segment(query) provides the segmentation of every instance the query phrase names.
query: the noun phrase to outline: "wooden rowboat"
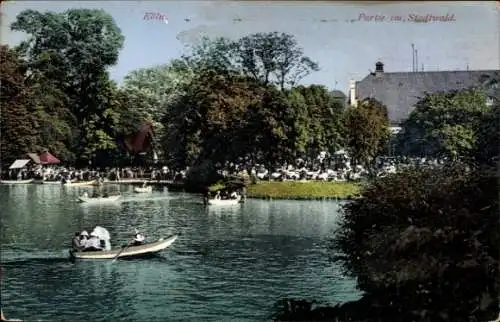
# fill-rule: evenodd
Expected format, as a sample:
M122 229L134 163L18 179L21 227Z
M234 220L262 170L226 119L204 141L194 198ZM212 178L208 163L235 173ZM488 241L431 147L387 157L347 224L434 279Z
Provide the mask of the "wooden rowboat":
M144 187L134 187L134 192L137 193L151 193L153 189L152 190L152 186L148 186Z
M92 186L96 184L96 180L91 180L93 181L79 181L81 182L76 181L74 182L68 181L64 183L62 183L66 186L78 187L79 186Z
M35 180L31 179L27 179L29 180L0 180L0 183L3 184L29 184L33 182Z
M42 183L44 184L61 185L62 183L62 181L58 180L60 181L57 181L47 180Z
M3 312L4 311L0 309L0 321L11 322L20 322L23 320L15 319L8 319L4 316Z
M208 202L209 205L222 205L220 206L229 205L236 205L240 202L241 198L241 196L236 197L238 198L232 199L209 199Z
M121 196L122 195L111 195L113 196L103 197L93 197L79 196L78 198L80 202L85 203L99 203L114 202L118 200Z
M171 245L177 239L177 235L167 237L166 239L161 238L157 241L152 243L148 243L138 246L131 246L123 248L116 248L112 250L108 251L98 251L78 252L70 251L70 256L72 259L91 260L107 259L124 258L138 258L157 253L165 249Z

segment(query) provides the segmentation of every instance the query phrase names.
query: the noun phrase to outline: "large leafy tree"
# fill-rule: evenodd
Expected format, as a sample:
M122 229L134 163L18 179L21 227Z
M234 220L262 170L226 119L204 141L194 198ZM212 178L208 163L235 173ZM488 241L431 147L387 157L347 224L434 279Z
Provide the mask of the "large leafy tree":
M285 33L272 32L268 33L257 33L242 37L236 42L223 37L212 39L205 37L198 43L190 47L190 51L183 59L195 70L209 69L218 73L226 73L249 76L261 82L265 85L272 84L276 85L283 90L287 87L293 87L302 79L314 71L320 70L318 64L306 56L294 37Z
M370 98L360 102L357 107L351 107L346 110L345 121L345 133L346 143L350 156L358 163L369 166L375 157L387 150L387 144L390 136L389 127L389 123L387 115L387 108L379 102Z
M79 158L88 159L98 150L111 148L110 133L112 125L106 123L109 106L109 83L107 69L118 61L118 54L123 45L124 38L111 16L102 10L78 9L71 9L61 13L50 12L42 13L32 10L25 10L18 15L16 21L11 25L12 30L26 32L30 37L19 46L19 50L29 62L32 73L42 73L46 82L50 82L69 97L69 105L75 121L74 142L73 150Z
M247 74L261 81L265 84L277 84L282 90L287 86L293 86L313 71L319 71L319 65L306 56L305 57L303 50L292 35L284 33L272 32L268 33L258 33L243 37L238 41L237 48L237 56L243 70Z
M398 142L400 152L409 155L447 156L454 159L460 156L470 156L477 142L477 133L481 121L492 108L486 104L487 100L486 93L477 89L467 89L467 90L428 94L417 103L415 109L404 124L402 133L399 137Z
M26 83L26 67L23 61L14 50L10 49L6 46L0 46L0 61L2 62L0 66L0 95L2 104L2 108L0 120L0 128L1 132L0 141L0 158L2 163L11 163L15 158L23 157L26 153L36 151L38 144L37 122L34 116L31 104L34 98L32 89Z
M343 145L342 131L343 123L342 115L343 113L343 108L339 101L329 93L326 87L319 85L312 85L308 86L299 86L292 89L288 94L288 99L292 107L294 116L295 148L298 157L302 157L315 158L320 151L324 151L333 152Z
M184 59L172 60L169 64L134 70L125 77L123 91L128 92L129 106L129 112L142 114L144 119L148 119L153 125L155 133L155 146L161 145L160 139L164 136L165 126L169 125L162 122L168 109L175 104L182 94L184 95L188 84L192 81L195 74L193 68Z

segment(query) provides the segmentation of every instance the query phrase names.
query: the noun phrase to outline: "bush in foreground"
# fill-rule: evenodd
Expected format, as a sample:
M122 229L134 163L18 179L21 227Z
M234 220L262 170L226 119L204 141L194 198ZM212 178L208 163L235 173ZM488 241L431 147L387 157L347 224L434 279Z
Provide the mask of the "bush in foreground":
M358 286L365 294L361 300L333 308L313 308L299 303L299 309L290 309L290 303L282 309L278 319L358 321L482 321L493 320L498 316L499 268L498 195L496 173L484 170L470 171L460 165L444 169L412 169L374 181L371 185L363 188L361 198L352 201L344 206L344 217L335 241L336 249L345 255L340 258L348 272L358 280Z

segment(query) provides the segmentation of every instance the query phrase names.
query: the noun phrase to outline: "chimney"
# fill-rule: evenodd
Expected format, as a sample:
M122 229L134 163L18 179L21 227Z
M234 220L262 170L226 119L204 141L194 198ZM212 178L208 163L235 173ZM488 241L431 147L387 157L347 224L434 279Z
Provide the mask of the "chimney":
M384 72L384 64L382 62L378 61L375 65L376 66L375 70L375 74L378 75Z
M357 106L356 95L356 84L355 80L351 79L350 81L349 96L350 105L355 107Z

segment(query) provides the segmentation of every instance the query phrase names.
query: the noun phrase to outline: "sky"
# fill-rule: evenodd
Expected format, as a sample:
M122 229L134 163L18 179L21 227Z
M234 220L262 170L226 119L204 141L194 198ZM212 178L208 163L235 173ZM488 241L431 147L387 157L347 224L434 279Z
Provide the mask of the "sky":
M321 70L313 73L301 81L305 84L320 84L347 92L350 79L360 80L375 69L375 61L382 60L386 72L412 71L412 42L418 51L419 70L423 67L425 71L439 70L492 69L500 69L500 18L500 11L495 1L403 3L374 1L370 3L366 1L349 2L345 1L194 1L189 0L177 1L30 1L8 0L3 6L0 42L15 45L25 38L24 34L10 31L10 25L21 11L28 9L61 12L71 8L102 8L112 16L126 39L117 64L109 70L112 77L120 84L124 76L132 70L166 63L186 52L186 46L199 40L201 36L222 36L234 39L253 33L278 31L294 35L307 56L319 63ZM411 22L410 15L448 16L451 21ZM144 20L145 12L155 12L167 17L168 24L160 20ZM372 16L384 16L384 21Z

